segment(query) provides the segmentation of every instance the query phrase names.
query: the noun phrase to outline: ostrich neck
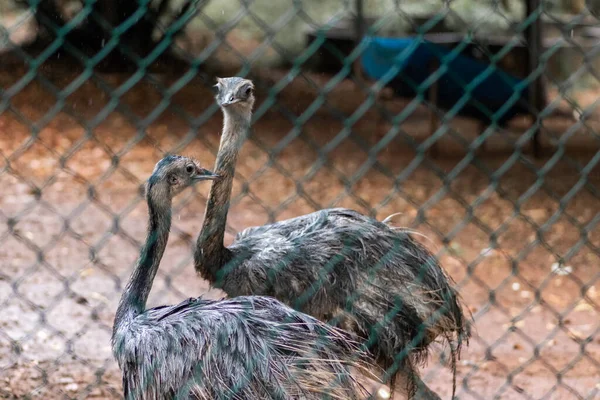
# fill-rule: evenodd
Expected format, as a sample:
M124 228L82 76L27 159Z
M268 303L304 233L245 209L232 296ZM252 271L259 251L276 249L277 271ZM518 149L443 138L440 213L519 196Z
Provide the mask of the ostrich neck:
M205 212L203 226L197 241L195 260L197 270L205 277L214 281L216 272L226 262L225 255L227 251L224 246L224 237L236 164L240 148L245 140L250 123L250 115L242 115L224 109L224 119L223 130L214 170L220 177L212 183Z
M147 300L156 274L167 244L171 222L171 209L170 204L159 206L152 201L152 196L148 196L149 216L149 221L147 237L141 251L135 268L121 298L117 311L115 319L115 328L131 320L145 311Z

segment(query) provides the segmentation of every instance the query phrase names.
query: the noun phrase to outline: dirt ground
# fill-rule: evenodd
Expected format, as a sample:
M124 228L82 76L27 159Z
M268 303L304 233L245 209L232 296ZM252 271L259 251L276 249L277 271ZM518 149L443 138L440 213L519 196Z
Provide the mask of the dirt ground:
M516 158L510 150L524 128L516 121L512 133L494 134L474 159L464 158L465 147L476 137L476 124L461 119L452 124L456 132L441 139L438 158L416 154L410 142L423 143L429 126L426 111L420 107L396 129L372 107L363 113L359 106L366 98L351 82L342 82L311 111L317 88L323 88L331 77L308 74L317 86L307 85L302 76L291 80L271 107L265 91L259 90L255 128L239 159L227 239L245 227L288 218L332 205L350 207L382 219L395 212L394 223L419 230L456 282L475 323L475 337L464 351L458 366L458 399L585 399L600 398L600 228L600 168L593 165L599 142L583 127L559 152L552 146L574 123L558 119L547 119L542 137L547 156L536 161L526 154ZM146 207L140 196L140 185L166 150L193 156L209 169L214 163L222 116L212 107L212 94L195 79L172 97L172 105L154 115L152 111L163 106L157 84L137 83L120 98L121 110L100 111L116 101L88 80L61 104L44 83L31 82L10 99L10 109L0 114L0 262L0 398L103 399L121 398L120 374L110 352L111 325L123 282L128 278L146 229ZM208 183L186 193L177 200L171 239L150 299L150 305L175 302L194 295L221 296L193 273L190 246L201 225ZM451 398L451 374L443 364L449 353L441 347L423 370L423 377L445 399ZM41 70L43 76L61 90L82 71ZM26 71L0 72L0 88L7 89L23 76ZM380 98L377 103L396 114L407 106L407 101ZM126 81L125 76L101 76L106 86L114 88ZM350 131L335 115L355 115L358 119ZM598 98L598 92L582 92L580 102L591 104ZM271 70L265 82L277 82L285 73ZM597 117L592 115L585 124L598 133ZM88 130L65 110L91 122ZM289 115L306 117L304 125L294 125ZM168 86L174 79L160 78ZM539 182L534 167L541 168Z

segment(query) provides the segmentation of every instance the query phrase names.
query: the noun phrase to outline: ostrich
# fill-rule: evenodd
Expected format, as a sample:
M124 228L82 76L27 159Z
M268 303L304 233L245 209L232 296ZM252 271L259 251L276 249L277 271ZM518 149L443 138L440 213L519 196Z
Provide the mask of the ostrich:
M172 198L188 186L197 181L218 178L215 174L200 167L191 159L179 156L169 156L158 162L147 184L147 199L149 211L149 225L147 237L136 266L120 300L114 323L112 339L113 352L123 373L124 394L127 400L199 399L320 399L327 395L335 399L354 399L369 395L362 386L348 372L355 367L365 371L368 366L368 358L351 339L349 334L290 308L272 298L251 296L219 301L192 298L176 305L146 309L146 302L169 237Z
M418 393L424 399L440 399L420 378L415 365L426 361L429 345L437 339L451 345L454 393L456 385L456 359L460 354L462 340L470 337L469 323L462 312L458 294L434 256L405 230L389 226L389 218L381 222L349 209L339 208L327 209L268 225L249 228L237 234L234 244L224 247L224 236L237 156L249 129L254 99L253 81L234 77L217 79L217 101L224 115L223 129L215 169L221 178L212 183L202 228L197 240L194 258L195 268L200 275L231 297L254 294L272 296L292 307L324 321L332 322L362 338L370 338L370 349L381 367L387 370L386 379L392 392L397 389L410 399Z

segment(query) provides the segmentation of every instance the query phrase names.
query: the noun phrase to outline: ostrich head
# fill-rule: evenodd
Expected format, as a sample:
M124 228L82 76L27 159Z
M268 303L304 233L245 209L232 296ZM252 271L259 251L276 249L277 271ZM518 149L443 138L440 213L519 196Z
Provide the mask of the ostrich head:
M206 180L213 180L219 177L215 173L203 168L194 160L190 158L176 155L170 155L160 160L156 165L151 176L148 181L147 188L147 195L153 199L155 204L166 203L165 206L170 206L171 199L185 189L199 181Z
M252 81L238 77L231 77L229 78L217 78L217 83L215 86L217 90L216 100L219 106L224 110L250 115L255 100L254 95L254 85Z

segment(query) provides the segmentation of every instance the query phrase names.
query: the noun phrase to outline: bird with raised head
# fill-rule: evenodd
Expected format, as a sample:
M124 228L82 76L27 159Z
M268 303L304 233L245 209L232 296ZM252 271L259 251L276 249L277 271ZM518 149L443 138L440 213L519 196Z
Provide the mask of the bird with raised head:
M414 398L418 388L420 398L440 399L420 378L415 365L426 360L429 347L435 340L450 343L454 376L456 359L460 352L462 340L470 336L469 324L462 310L458 293L432 253L412 237L411 232L391 226L388 219L381 222L350 209L340 208L327 209L267 225L248 228L238 234L229 248L223 243L235 169L239 151L249 132L255 99L253 81L237 77L216 79L216 99L224 116L223 129L214 170L221 178L212 183L205 212L205 218L196 243L195 266L200 275L232 297L253 294L272 296L289 305L324 321L334 322L346 330L370 340L370 350L387 373L387 379L393 392L395 388L409 398ZM453 378L453 392L457 382Z
M364 399L368 394L362 385L355 380L350 371L357 368L366 371L371 368L367 356L345 332L299 312L270 297L248 296L225 300L208 300L192 298L175 305L146 309L146 303L169 237L172 198L187 187L201 180L218 179L217 175L200 167L194 160L179 156L168 156L157 163L147 183L146 197L149 211L149 222L147 236L136 265L122 295L115 317L112 338L113 353L122 371L124 395L127 400L193 399L198 400L227 399L316 399L328 397L336 399Z

